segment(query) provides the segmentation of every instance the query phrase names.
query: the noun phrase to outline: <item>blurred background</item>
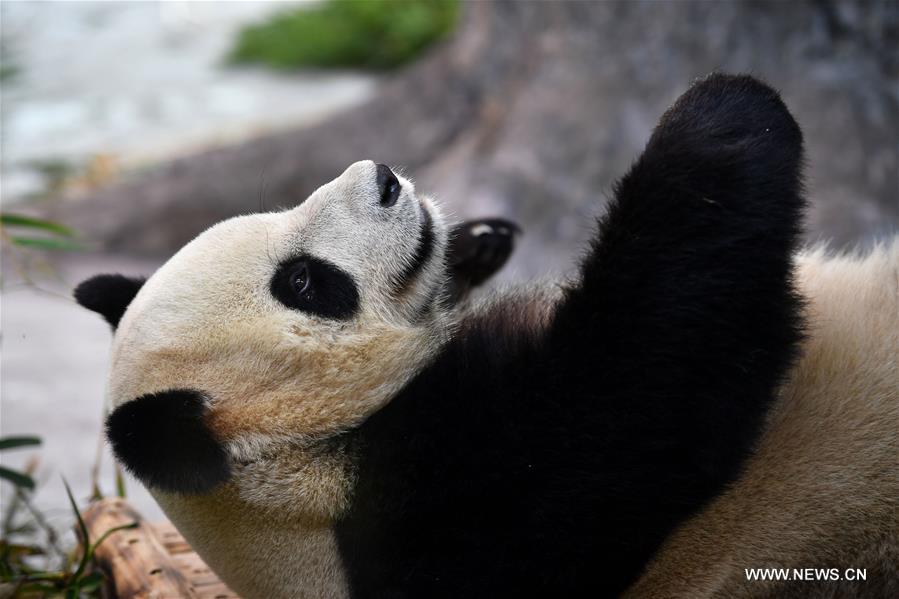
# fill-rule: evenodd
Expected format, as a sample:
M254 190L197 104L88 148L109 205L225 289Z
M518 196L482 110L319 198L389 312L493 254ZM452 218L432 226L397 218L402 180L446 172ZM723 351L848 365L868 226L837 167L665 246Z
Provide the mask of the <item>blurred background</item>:
M121 487L105 450L97 468L109 331L100 318L77 307L69 298L72 286L93 273L148 274L207 225L236 214L294 206L354 161L368 158L399 167L459 217L503 216L519 222L525 232L500 281L568 273L611 189L643 147L662 112L694 79L715 70L752 73L778 88L807 136L808 241L827 241L834 249L862 248L899 228L899 4L896 0L706 1L463 2L452 0L325 0L298 2L0 2L0 199L2 203L2 366L0 372L0 437L40 437L0 444L4 543L25 539L53 555L51 529L68 530L74 518L60 478L68 479L77 503ZM161 515L139 483L123 480L129 499L151 519Z

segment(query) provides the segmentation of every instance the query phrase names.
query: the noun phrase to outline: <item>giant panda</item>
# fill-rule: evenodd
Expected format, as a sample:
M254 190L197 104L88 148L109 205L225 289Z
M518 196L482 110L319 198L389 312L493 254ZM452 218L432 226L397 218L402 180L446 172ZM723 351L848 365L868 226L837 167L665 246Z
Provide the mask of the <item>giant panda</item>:
M792 262L800 229L802 133L775 91L750 77L715 74L695 84L665 113L640 157L618 184L574 278L553 288L520 288L463 309L453 309L449 226L435 201L417 192L412 182L371 161L359 161L292 210L237 217L214 226L189 243L145 282L108 274L81 283L75 297L116 326L110 361L107 436L118 459L150 489L166 513L206 562L242 597L396 597L613 596L633 582L672 529L727 489L755 444L777 390L794 364L802 334L802 302L793 283Z

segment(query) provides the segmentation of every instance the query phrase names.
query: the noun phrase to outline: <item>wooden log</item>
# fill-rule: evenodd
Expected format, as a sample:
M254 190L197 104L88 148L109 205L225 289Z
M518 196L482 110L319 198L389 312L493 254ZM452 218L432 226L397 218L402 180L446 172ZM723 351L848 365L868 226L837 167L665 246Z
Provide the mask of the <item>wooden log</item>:
M153 523L154 532L156 536L161 542L168 553L174 555L182 553L191 552L192 548L190 546L174 526L168 521Z
M167 521L152 525L155 533L178 567L188 580L198 599L240 599L237 595L219 580L217 576L194 551L173 525Z
M217 576L194 551L170 522L148 523L124 499L108 498L92 504L83 514L92 543L111 528L136 522L137 528L116 532L106 539L95 552L96 561L109 578L108 595L124 599L137 598L240 599Z
M83 515L92 542L112 528L137 522L137 528L120 531L113 534L98 547L95 556L100 566L109 575L115 596L121 598L196 597L187 579L174 563L169 554L157 538L152 527L122 499L110 498L94 503Z
M218 582L218 583L202 586L196 589L198 599L240 599L237 595L227 587L224 583Z

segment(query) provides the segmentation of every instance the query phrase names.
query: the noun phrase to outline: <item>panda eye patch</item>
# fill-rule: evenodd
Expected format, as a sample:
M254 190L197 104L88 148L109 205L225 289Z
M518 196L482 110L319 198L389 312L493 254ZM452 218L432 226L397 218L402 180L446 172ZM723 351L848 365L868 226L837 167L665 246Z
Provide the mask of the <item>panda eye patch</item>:
M320 317L339 320L349 320L359 309L359 293L353 278L334 264L311 256L303 256L282 262L278 267L270 283L270 292L280 303L289 308Z

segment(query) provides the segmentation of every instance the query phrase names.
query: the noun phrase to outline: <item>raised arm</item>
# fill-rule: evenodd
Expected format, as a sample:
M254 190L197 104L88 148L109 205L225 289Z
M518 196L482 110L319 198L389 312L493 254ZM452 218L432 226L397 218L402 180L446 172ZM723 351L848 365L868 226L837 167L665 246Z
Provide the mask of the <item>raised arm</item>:
M791 284L791 261L798 240L803 202L801 195L802 137L799 128L774 90L747 76L715 75L697 83L663 116L640 158L617 186L607 214L600 219L597 238L583 264L581 282L568 293L557 314L549 350L584 368L583 377L598 369L608 400L616 399L651 410L662 409L696 421L697 433L722 437L707 447L711 468L716 460L729 460L734 448L742 449L791 362L800 336L800 303Z
M671 528L723 488L750 449L777 386L792 361L800 335L800 304L791 285L791 258L799 231L802 147L800 130L774 91L751 78L714 75L696 84L664 115L641 157L620 183L583 265L581 280L567 291L545 328L524 326L538 310L507 301L464 327L441 358L350 437L360 457L352 509L337 529L354 592L367 597L608 596L624 590Z
M792 257L798 241L802 214L802 134L775 90L747 76L712 75L687 91L662 118L642 155L618 185L607 213L600 219L597 238L582 266L582 278L560 306L542 357L567 366L548 379L543 393L572 387L570 381L580 381L581 390L573 394L560 427L571 431L572 445L588 457L581 466L599 473L590 491L601 497L594 534L603 538L603 557L610 570L625 576L647 558L672 526L699 507L734 478L755 441L778 386L795 358L801 336L801 303L792 284ZM587 546L561 543L557 549L574 560ZM619 590L610 577L605 588Z

